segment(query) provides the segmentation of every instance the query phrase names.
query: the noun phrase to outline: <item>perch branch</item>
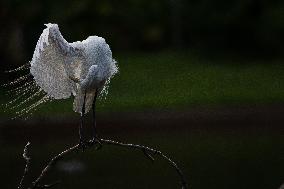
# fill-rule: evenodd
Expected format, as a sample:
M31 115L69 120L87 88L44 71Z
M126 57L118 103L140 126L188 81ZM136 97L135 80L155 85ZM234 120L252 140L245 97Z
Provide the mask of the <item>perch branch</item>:
M42 178L46 175L51 168L51 167L57 163L57 161L64 157L66 155L78 149L79 149L79 144L78 144L74 146L65 150L57 155L51 159L47 165L42 171L38 178L33 182L31 187L30 188L30 189L41 188L50 188L50 187L55 185L56 184L47 185L42 185L44 186L38 185L38 184ZM57 184L59 183L55 183Z
M38 185L34 188L43 189L50 188L60 183L58 180L57 182L55 182L51 184L42 185Z
M25 146L24 148L23 157L25 159L26 163L23 175L22 176L22 177L18 186L18 189L21 189L23 187L23 183L25 178L28 173L30 164L30 159L31 159L28 155L28 148L30 144L30 142L28 142Z
M131 149L137 149L142 151L147 158L148 158L152 161L154 161L154 159L152 155L158 155L164 159L168 161L168 162L176 171L180 178L181 182L182 189L188 189L188 186L184 176L181 170L173 160L172 160L166 155L160 151L146 146L141 145L124 143L115 141L114 140L104 139L99 139L100 145L112 145L126 148ZM68 154L78 150L82 147L78 144L74 146L69 148L52 158L45 168L43 169L41 173L38 177L32 184L32 186L28 189L45 188L49 188L55 185L39 185L39 183L47 174L52 167L53 166L57 163L57 161L61 159ZM96 142L95 143L91 140L86 143L85 149L86 148L90 148L94 146L95 146Z
M123 147L127 148L136 149L140 149L150 160L154 161L154 158L148 153L150 152L156 155L158 155L160 156L169 162L171 166L175 169L179 176L181 180L182 189L187 189L188 187L187 183L183 174L181 170L174 161L170 159L170 158L160 151L146 146L134 144L129 144L115 141L106 139L101 139L99 140L103 143L102 144L114 145Z

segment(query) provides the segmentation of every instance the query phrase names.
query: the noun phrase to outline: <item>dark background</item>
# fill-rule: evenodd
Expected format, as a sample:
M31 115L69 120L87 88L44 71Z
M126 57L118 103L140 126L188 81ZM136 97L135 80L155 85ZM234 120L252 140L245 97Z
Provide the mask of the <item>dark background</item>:
M1 0L0 5L0 41L1 83L10 82L21 74L8 74L3 71L15 68L31 60L36 43L46 23L57 23L63 36L68 42L81 41L91 35L103 36L111 48L120 68L120 72L112 81L107 99L99 101L98 114L98 128L101 137L106 137L132 143L138 143L158 148L173 158L182 169L192 189L212 188L225 189L255 188L259 189L278 188L284 181L283 127L284 123L284 77L283 54L284 32L284 1L258 0L198 0L169 0L101 1L83 0L79 1L55 0L36 1L32 0ZM4 105L19 95L15 93L7 93L8 87L2 87L0 93L1 102L0 127L0 166L1 188L16 188L24 168L24 161L21 155L27 141L31 142L32 171L27 180L33 180L42 168L52 156L77 142L78 136L79 115L72 112L72 99L53 102L40 107L34 114L26 119L11 120L17 110ZM63 182L54 188L178 188L178 178L172 168L159 158L153 164L139 152L104 146L101 151L88 150L82 153L76 153L67 157L59 163L44 182L58 180ZM86 126L90 129L91 121L89 116ZM26 98L27 95L18 99L17 103Z
M255 0L234 0L230 1L220 0L213 1L205 0L198 1L172 0L157 0L149 2L141 0L120 2L107 0L103 1L54 1L36 1L28 0L24 1L8 0L1 3L1 46L1 62L17 63L29 60L39 35L44 27L42 23L58 23L63 34L67 41L75 41L84 39L88 36L96 34L107 39L114 52L143 51L150 52L168 49L180 49L197 48L213 54L233 53L244 54L250 56L261 57L266 56L270 58L283 55L283 43L284 17L283 13L284 5L283 1Z

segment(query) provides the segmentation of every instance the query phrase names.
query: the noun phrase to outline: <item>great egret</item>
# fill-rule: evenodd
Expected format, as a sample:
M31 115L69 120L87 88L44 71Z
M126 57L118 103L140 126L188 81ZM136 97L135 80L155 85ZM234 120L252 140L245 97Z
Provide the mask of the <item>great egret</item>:
M17 71L29 66L30 71L30 74L21 77L10 84L16 84L24 81L29 75L33 76L34 81L30 82L25 82L16 89L23 95L29 91L33 91L33 94L20 103L20 105L43 93L45 93L41 99L20 112L27 112L33 109L40 104L52 99L64 99L69 98L72 94L74 97L73 110L81 114L81 124L79 128L80 144L82 141L82 130L84 118L84 115L89 112L92 106L94 119L93 132L93 139L96 140L96 132L95 109L97 96L105 90L111 78L118 72L118 68L116 62L112 57L112 53L104 38L96 36L89 36L86 40L69 43L65 40L60 32L57 24L52 24L48 23L43 31L37 43L30 65L28 66L23 66L11 71Z

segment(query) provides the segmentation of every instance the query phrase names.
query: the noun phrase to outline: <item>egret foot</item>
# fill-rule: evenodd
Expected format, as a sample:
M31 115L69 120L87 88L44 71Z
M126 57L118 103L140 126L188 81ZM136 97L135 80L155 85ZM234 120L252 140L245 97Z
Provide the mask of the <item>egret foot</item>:
M97 137L94 137L91 141L90 139L90 144L91 146L96 145L98 145L94 148L97 150L101 149L102 147L101 139L96 136Z
M78 149L79 150L85 151L86 147L87 149L88 143L88 142L83 140L79 140Z

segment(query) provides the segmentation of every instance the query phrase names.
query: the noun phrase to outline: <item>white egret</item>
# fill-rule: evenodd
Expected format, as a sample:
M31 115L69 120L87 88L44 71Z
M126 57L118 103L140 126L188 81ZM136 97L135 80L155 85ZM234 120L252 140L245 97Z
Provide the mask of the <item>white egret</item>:
M81 114L81 123L79 130L80 142L82 142L82 131L84 115L90 111L91 107L93 108L94 125L93 126L94 133L93 134L94 140L96 137L95 107L97 96L105 90L110 80L118 71L118 68L115 61L112 57L112 53L104 38L96 36L89 36L86 40L69 43L64 39L60 32L57 24L45 24L47 27L43 31L38 41L31 61L29 66L24 66L23 66L14 70L17 71L29 67L30 73L34 80L33 85L30 85L26 82L18 88L21 94L19 95L25 95L24 93L28 91L33 91L33 94L23 101L20 105L33 98L38 96L42 93L44 93L41 99L23 110L22 111L28 112L40 104L49 100L56 99L64 99L69 98L72 94L74 97L73 110ZM16 84L25 80L27 76L23 76L9 84ZM24 86L28 84L28 88Z

